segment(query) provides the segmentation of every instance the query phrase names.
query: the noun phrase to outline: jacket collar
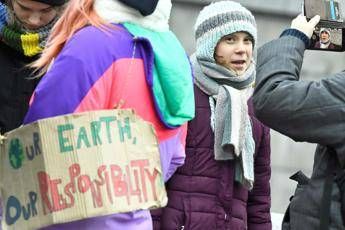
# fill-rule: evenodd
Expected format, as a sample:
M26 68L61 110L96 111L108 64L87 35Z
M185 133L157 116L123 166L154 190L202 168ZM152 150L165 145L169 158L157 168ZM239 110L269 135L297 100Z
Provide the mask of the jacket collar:
M101 18L110 23L122 23L126 22L133 23L148 29L155 31L169 31L169 23L168 25L172 3L171 5L171 0L160 0L155 10L151 15L147 16L142 16L139 11L124 4L118 1L114 0L96 0L94 6L97 13Z

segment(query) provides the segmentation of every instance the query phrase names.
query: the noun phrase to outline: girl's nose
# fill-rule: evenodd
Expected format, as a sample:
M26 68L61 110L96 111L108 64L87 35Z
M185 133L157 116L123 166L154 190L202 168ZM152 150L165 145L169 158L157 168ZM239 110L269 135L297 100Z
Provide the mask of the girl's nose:
M36 29L40 27L41 25L41 17L39 13L32 13L28 18L27 23L30 28L28 29Z
M245 44L244 43L240 41L240 42L237 43L236 47L235 51L236 49L236 52L245 52Z

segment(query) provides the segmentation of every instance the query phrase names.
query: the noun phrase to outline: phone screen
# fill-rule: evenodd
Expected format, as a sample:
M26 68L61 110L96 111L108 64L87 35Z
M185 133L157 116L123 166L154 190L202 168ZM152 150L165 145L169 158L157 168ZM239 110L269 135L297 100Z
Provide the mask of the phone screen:
M320 50L339 51L343 51L342 46L343 48L343 29L341 28L335 28L323 27L317 26L315 29L311 38L311 44L309 48L311 49Z
M319 23L316 27L311 38L311 44L308 49L316 50L333 51L339 51L337 52L345 51L344 39L345 17L345 0L304 0L304 8L305 16L309 19L316 15L320 15L321 18Z

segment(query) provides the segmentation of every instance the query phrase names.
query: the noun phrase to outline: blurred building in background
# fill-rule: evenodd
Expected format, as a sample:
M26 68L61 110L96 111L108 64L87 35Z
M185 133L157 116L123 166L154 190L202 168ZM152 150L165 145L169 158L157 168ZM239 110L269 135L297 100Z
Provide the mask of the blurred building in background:
M301 169L306 175L310 176L312 168L312 164L316 145L305 143L298 143L274 131L271 132L272 164L271 191L272 193L272 212L276 212L283 213L288 205L290 196L293 194L296 184L295 182L290 180L289 176ZM256 19L258 28L258 47L266 42L279 37L282 30L289 27L292 19L302 12L302 6L303 0L236 0L240 3L252 11ZM173 6L170 22L171 27L182 43L189 54L193 53L195 46L193 27L197 16L202 7L212 2L208 0L172 0ZM326 77L326 74L335 73L345 69L345 53L339 52L311 51L305 51L305 57L301 75L303 80L320 80Z

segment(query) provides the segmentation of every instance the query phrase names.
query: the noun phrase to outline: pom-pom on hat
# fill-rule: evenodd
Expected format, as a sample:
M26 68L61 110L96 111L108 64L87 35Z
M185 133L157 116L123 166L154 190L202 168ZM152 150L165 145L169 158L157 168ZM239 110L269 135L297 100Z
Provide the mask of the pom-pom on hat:
M253 37L254 43L255 44L257 40L257 31L255 19L251 12L240 4L232 1L221 1L219 2L212 3L201 10L197 18L195 26L194 26L196 42L196 54L197 58L203 58L215 62L214 57L214 52L217 44L222 37L237 32L246 32Z

